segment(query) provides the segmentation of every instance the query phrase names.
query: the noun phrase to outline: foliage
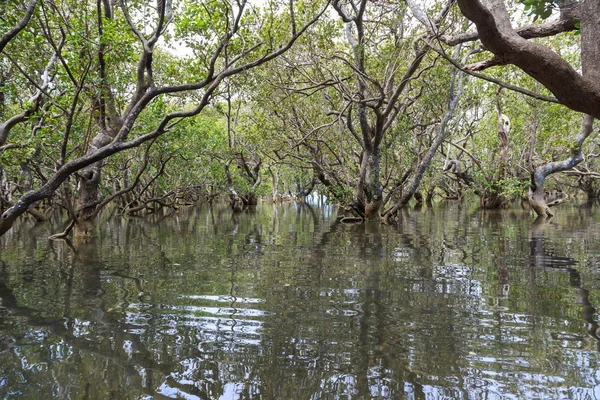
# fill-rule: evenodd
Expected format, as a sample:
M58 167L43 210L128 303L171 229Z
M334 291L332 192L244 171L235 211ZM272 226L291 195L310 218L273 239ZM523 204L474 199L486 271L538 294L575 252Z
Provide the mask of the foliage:
M538 19L538 18L543 19L549 18L553 11L558 8L558 0L518 0L525 6L525 10L527 14L534 17L534 21Z
M250 5L241 16L239 29L226 38L236 7L225 1L198 2L187 0L174 3L173 18L152 52L152 86L158 88L192 85L241 61L254 65L231 76L222 76L214 88L203 87L154 97L136 117L128 139L137 140L153 133L166 114L183 113L187 118L175 118L154 141L104 159L99 201L131 185L139 173L139 185L123 200L118 200L122 208L136 199L158 198L180 188L200 188L207 197L230 194L225 165L231 163L232 187L243 196L294 196L312 186L335 202L346 205L355 204L368 176L386 200L396 201L434 141L447 108L454 66L444 60L454 49L437 43L437 51L427 51L413 76L404 77L419 48L425 46L423 26L415 23L413 14L404 3L365 2L364 29L361 46L354 46L350 37L358 38L357 24L347 23L332 9L294 41L286 53L255 68L270 52L285 46L294 27L289 7L293 3L296 29L315 15L325 2L271 1ZM3 210L31 189L41 187L65 165L86 155L99 131L110 132L112 106L116 115L126 115L140 72L137 64L144 49L137 34L148 37L157 24L155 7L136 1L128 2L130 21L119 4L99 19L97 5L70 0L41 2L27 28L10 41L0 56L0 123L23 113L23 120L11 129L5 145L0 144L0 195ZM466 77L460 103L448 125L442 144L425 169L421 186L430 196L462 197L466 193L498 193L510 199L525 195L531 166L556 161L569 154L580 125L579 116L560 105L532 99L521 93L503 90L499 102L512 123L506 166L499 169L497 122L497 85L480 79ZM360 172L368 150L362 140L381 128L380 113L391 101L389 96L404 78L407 86L394 101L399 112L385 124L385 133L379 147L377 172ZM549 94L541 85L513 66L487 69L488 78L541 95ZM553 49L576 68L580 67L580 37L569 34L535 40ZM80 169L54 194L53 203L64 208L76 203ZM547 18L557 6L556 1L522 0L527 14L535 20ZM0 35L18 23L26 8L18 2L8 2L6 15L0 21ZM464 20L455 7L439 25L449 35L464 32ZM464 64L485 61L490 55L466 44L454 55ZM467 182L443 168L447 160L455 160L464 171ZM549 183L563 188L582 184L564 176ZM46 68L50 81L40 97L35 96ZM443 2L433 2L427 12L430 16L442 10ZM597 157L585 161L587 171L597 170ZM590 142L584 151L594 155L596 145ZM201 103L202 112L190 113ZM247 174L257 166L257 175Z

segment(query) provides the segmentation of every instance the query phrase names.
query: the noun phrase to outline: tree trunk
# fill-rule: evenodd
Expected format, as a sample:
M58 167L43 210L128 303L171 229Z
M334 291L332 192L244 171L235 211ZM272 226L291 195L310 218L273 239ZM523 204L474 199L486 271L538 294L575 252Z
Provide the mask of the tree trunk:
M97 114L97 123L100 129L92 141L87 151L88 156L108 145L116 135L122 124L115 107L113 95L107 81L106 63L104 58L105 48L104 44L100 43L97 53L98 61L98 71L101 93L96 100ZM102 161L99 161L85 168L80 175L79 188L79 194L77 205L78 213L74 233L74 237L90 237L94 236L96 209L101 179ZM112 9L109 4L98 1L96 10L98 18L98 36L103 37L103 18L112 19Z
M224 166L226 174L228 186L230 204L234 212L241 212L244 206L244 202L235 189L231 175L230 171L229 166L232 160L229 160Z
M100 162L94 164L83 171L80 178L79 185L79 195L77 203L78 214L74 231L75 237L90 237L94 236L95 220L93 217L98 197L101 172Z
M417 191L425 173L438 149L444 140L447 125L453 117L454 111L459 102L462 92L462 84L464 75L462 72L458 73L456 69L452 69L452 79L450 83L450 94L449 98L448 109L441 122L437 133L429 149L416 169L412 179L408 182L403 191L400 200L384 215L386 222L390 221L400 209L406 206ZM457 56L461 46L457 46L455 50L455 55Z
M530 187L528 199L531 207L539 217L548 218L552 217L554 214L552 213L545 200L545 195L543 185L543 183Z
M253 193L249 193L246 197L242 198L244 206L256 206L258 203L258 197Z
M277 201L279 197L279 169L274 172L269 168L269 172L271 176L272 180L272 197L273 203Z
M363 155L360 172L360 178L356 195L356 205L366 220L370 220L379 218L379 211L383 204L382 192L383 188L380 181L380 160L379 149L372 152L365 151Z
M538 216L548 218L554 215L550 210L548 205L545 200L544 193L544 180L551 174L567 170L579 164L583 159L582 145L587 138L593 131L593 123L594 117L587 115L584 118L582 130L577 136L570 155L566 160L549 163L538 166L532 174L531 180L532 180L529 190L529 200L532 207Z
M532 181L529 192L529 199L534 210L539 216L548 217L554 216L545 201L543 184L547 176L551 174L573 168L583 160L582 145L593 131L594 116L585 115L581 132L577 136L572 146L570 157L563 161L553 162L539 166L532 172ZM583 77L589 81L600 82L600 1L586 1L581 4L581 53Z
M435 193L435 189L436 187L433 183L428 189L425 204L426 202L427 207L431 208L433 205L433 200Z
M316 174L313 173L313 177L312 177L310 182L306 185L304 181L297 177L296 180L296 190L297 188L296 196L296 200L300 202L305 202L307 197L312 193L316 184L318 179Z
M506 205L508 200L502 193L501 181L506 178L507 172L509 149L510 118L503 113L501 103L500 92L502 88L500 87L496 93L498 121L497 124L498 128L497 130L499 142L498 148L499 160L497 174L491 186L491 190L484 192L481 201L481 207L485 209L493 209L500 208Z
M447 115L439 129L428 151L417 168L413 177L409 182L403 192L400 200L397 204L398 208L406 206L410 200L414 196L418 189L426 171L439 147L443 143L445 134L445 127L451 116L453 110L446 114Z
M578 187L585 193L588 200L597 200L600 196L600 189L595 184L595 179L588 177L582 177L578 183Z
M0 166L0 209L5 209L8 201L9 201L8 194L8 187L4 171L1 165Z

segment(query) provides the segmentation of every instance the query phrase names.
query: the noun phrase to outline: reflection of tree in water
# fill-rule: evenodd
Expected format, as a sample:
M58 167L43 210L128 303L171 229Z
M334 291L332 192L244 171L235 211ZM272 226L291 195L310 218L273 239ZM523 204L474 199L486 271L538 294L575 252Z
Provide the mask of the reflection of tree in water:
M117 324L101 319L91 322L86 322L76 318L54 318L37 316L38 310L20 306L11 290L3 282L0 286L0 297L5 308L10 314L11 323L2 326L2 332L13 332L13 346L20 349L13 354L7 353L2 355L2 365L12 366L4 371L4 378L13 384L10 390L34 396L49 395L48 388L55 388L52 397L66 397L68 393L89 396L89 393L108 393L112 391L104 385L107 375L115 376L116 368L125 370L121 384L113 388L115 395L136 392L153 393L142 386L139 379L130 379L136 377L136 368L140 366L150 371L157 367L148 362L153 359L138 355L130 358L120 352L125 340L130 340L136 349L144 349L137 337L124 338L121 333L127 324ZM112 331L114 335L112 341L114 348L105 340L92 340L86 336L87 331L93 331L99 326ZM77 375L70 376L69 369L71 363L95 366L84 382L78 381ZM45 357L51 358L51 363L44 363ZM67 369L65 374L60 373L63 367ZM42 348L36 350L33 346ZM41 351L41 357L36 353ZM37 365L36 369L31 368Z
M394 228L370 224L348 225L335 222L324 232L316 232L309 253L301 260L308 268L302 269L305 275L295 276L288 286L278 287L267 280L264 284L270 308L283 317L277 320L272 329L278 332L277 342L263 346L272 352L269 368L264 371L268 376L277 376L276 382L284 382L273 395L280 397L285 393L291 393L294 385L315 396L349 392L362 399L376 392L383 396L402 396L406 389L405 384L409 383L417 395L422 389L416 373L410 371L410 358L420 353L419 347L426 347L433 344L450 356L442 355L444 360L451 359L459 345L460 331L452 320L459 315L450 308L434 310L439 305L427 298L435 291L436 283L432 276L433 270L428 264L432 258L431 237L420 232L415 220L406 219L407 226L401 226L400 231L411 231L391 238L390 232L397 234ZM414 279L406 280L404 273L416 266L411 264L399 269L397 264L389 261L389 249L399 240L405 248L410 248L412 255L418 255L416 264L427 264L413 271ZM433 359L427 364L435 369L444 364ZM341 266L340 257L343 252L350 260ZM442 314L443 318L431 321L435 313ZM310 379L310 374L320 376L320 380ZM404 290L396 291L396 285L403 285ZM291 377L284 372L291 369L294 373ZM273 275L281 276L276 270Z
M518 344L515 340L532 340L514 319L526 313L519 304L536 299L522 288L527 272L517 260L550 253L546 242L526 242L529 223L507 213L471 214L448 207L402 215L398 226L348 225L324 219L321 209L288 204L277 207L277 213L240 214L234 219L228 209L182 212L179 219L168 219L158 226L149 219L132 219L117 229L121 247L111 234L75 254L61 244L36 243L30 254L36 262L20 264L3 253L5 276L0 277L2 304L12 315L0 325L6 351L0 350L0 365L15 365L23 357L28 366L48 365L36 373L21 368L3 372L14 382L21 373L38 384L28 390L26 384L12 386L29 393L59 386L62 393L89 393L89 399L108 393L121 398L183 395L210 398L271 398L335 398L345 392L356 398L403 398L408 391L417 399L436 394L449 397L484 396L486 385L508 385L515 380L502 371L493 379L481 376L482 371L496 367L530 374L533 369L509 363L513 360L525 360L530 348ZM550 312L539 306L540 319L560 315L561 311ZM536 290L543 293L548 283L537 276ZM45 281L58 290L38 291ZM516 234L511 240L505 227L512 227ZM557 339L576 338L572 333L565 333ZM595 312L583 303L590 317ZM44 310L43 303L58 304ZM484 361L496 356L494 364ZM514 387L507 392L522 393Z
M557 256L552 248L546 240L544 233L550 224L542 217L538 217L534 222L531 230L529 242L531 251L530 260L530 264L532 267L548 269L554 271L568 272L570 285L573 287L577 295L576 300L582 307L581 317L586 323L586 329L589 336L594 340L596 349L600 353L600 327L594 318L596 314L597 310L591 303L589 299L590 294L588 290L583 287L581 273L575 268L577 261L571 258L562 256Z

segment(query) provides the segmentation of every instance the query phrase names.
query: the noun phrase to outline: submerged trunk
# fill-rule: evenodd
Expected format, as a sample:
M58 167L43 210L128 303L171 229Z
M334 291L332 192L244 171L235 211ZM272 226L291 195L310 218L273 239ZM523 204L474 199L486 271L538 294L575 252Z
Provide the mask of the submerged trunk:
M417 191L428 167L440 146L443 143L448 122L452 119L453 114L462 93L462 82L463 74L461 73L457 80L456 73L456 69L453 72L453 79L451 83L450 98L448 109L440 124L438 131L429 149L419 164L413 176L404 188L400 199L385 216L386 221L390 221L400 209L406 206ZM455 91L455 85L457 86Z
M435 190L436 186L432 184L428 189L426 198L425 202L427 206L427 207L431 208L433 205L433 199L435 195Z
M355 208L358 208L358 212L367 220L379 218L379 211L383 204L382 192L383 188L380 181L380 157L378 149L372 152L365 152L363 155L360 172L360 180L357 188Z
M274 173L269 167L269 172L271 176L272 180L272 201L275 202L278 200L279 196L279 172L277 169Z
M585 193L588 200L595 200L600 198L600 188L596 186L594 178L582 177L578 183L578 187Z
M110 144L123 124L116 111L115 100L108 83L105 56L105 46L101 41L97 50L98 66L98 75L101 91L94 105L97 112L96 121L100 130L92 140L87 151L89 155ZM94 235L96 209L101 179L102 160L90 165L83 170L79 178L79 195L77 203L77 211L74 237L90 237ZM107 3L97 2L98 28L98 37L102 37L104 32L103 19L112 20L112 7Z
M545 195L543 185L543 177L542 182L537 184L532 183L530 188L528 197L530 205L537 215L544 218L548 218L554 215L551 211L545 200ZM536 175L532 176L532 181L535 181L535 176Z
M296 201L304 203L307 197L312 193L317 182L317 177L315 174L307 185L298 178L296 178Z
M242 199L244 206L256 206L258 203L258 198L255 193L251 193L246 196L247 197L242 198Z
M497 174L495 180L492 184L490 190L485 192L481 198L481 207L485 209L492 209L504 207L509 200L503 195L502 191L501 181L505 179L507 174L509 147L509 143L510 121L509 117L504 114L502 110L500 95L501 87L497 91L496 97L497 102L498 126L498 135L499 143L498 147L499 161Z
M417 167L413 176L404 188L400 199L384 216L387 223L394 218L399 210L407 205L418 189L427 169L440 146L444 140L447 125L453 117L454 111L459 102L462 92L464 73L453 69L450 85L448 104L448 108L439 126L438 132L433 140L429 149ZM461 46L455 48L454 56L458 58Z
M532 180L529 190L529 199L531 206L538 216L545 217L551 217L554 215L550 210L549 206L546 202L544 194L544 183L546 178L553 173L564 171L574 167L583 160L582 144L593 131L593 124L594 118L588 115L584 117L582 130L577 136L570 156L566 160L548 163L537 167L532 174L531 180Z
M89 237L94 236L95 220L94 216L95 212L95 205L98 198L101 170L100 166L95 163L81 174L79 190L79 196L77 204L77 208L80 210L78 214L74 232L75 237ZM89 207L88 205L90 204L95 204Z
M406 206L411 199L416 194L418 189L427 169L429 166L435 154L444 140L446 124L450 120L454 107L448 111L430 147L415 172L415 173L403 191L400 201L396 205L398 208Z
M229 199L231 207L234 212L241 212L244 206L243 201L235 189L231 175L229 167L231 160L229 160L224 166L226 174L228 186L229 194Z
M99 195L99 188L101 180L102 160L89 166L83 170L79 177L79 192L77 204L77 209L76 222L74 234L77 237L90 237L94 235L96 208ZM88 150L88 154L92 154L99 149L109 144L112 138L101 132L95 136Z

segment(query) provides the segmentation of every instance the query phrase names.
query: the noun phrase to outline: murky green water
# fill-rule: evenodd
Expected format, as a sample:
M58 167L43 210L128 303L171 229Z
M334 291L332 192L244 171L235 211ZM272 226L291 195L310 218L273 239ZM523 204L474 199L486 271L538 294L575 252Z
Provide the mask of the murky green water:
M521 210L482 212L450 202L430 211L405 213L398 228L373 224L348 226L336 222L334 209L285 204L280 206L260 205L255 213L233 216L225 207L188 209L173 217L102 221L102 234L91 244L46 240L60 228L49 224L30 230L30 222L0 240L0 398L154 399L173 398L198 399L528 399L600 399L599 341L596 306L600 305L600 208L562 208L551 224L534 224L530 214Z

